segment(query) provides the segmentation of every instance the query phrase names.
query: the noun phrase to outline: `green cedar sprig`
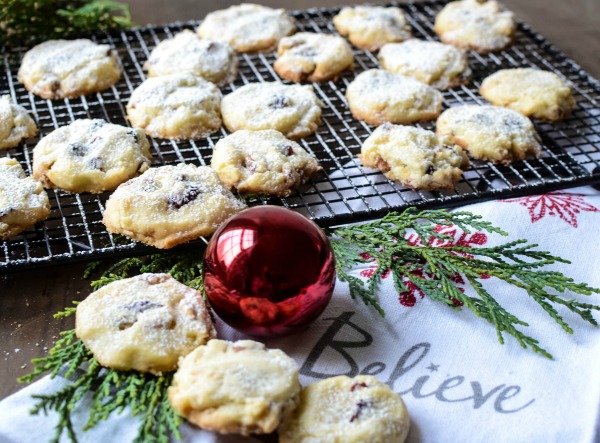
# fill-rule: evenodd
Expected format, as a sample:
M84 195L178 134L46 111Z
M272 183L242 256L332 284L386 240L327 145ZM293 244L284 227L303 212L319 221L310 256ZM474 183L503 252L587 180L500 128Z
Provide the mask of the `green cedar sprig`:
M58 443L65 432L71 442L77 442L77 437L70 415L85 394L91 393L92 399L88 420L83 429L88 430L115 413L121 413L126 406L130 408L132 416L140 418L140 424L135 442L142 443L150 442L169 443L172 435L181 440L179 428L182 420L168 402L167 391L172 379L173 373L165 373L159 376L135 371L119 371L102 367L85 346L75 335L75 330L61 331L61 337L50 350L48 356L31 360L34 365L34 371L20 378L18 382L29 383L48 371L52 378L60 375L73 381L53 394L35 395L36 403L30 413L36 414L54 411L58 414L58 421L55 427L55 433L50 442ZM77 307L69 307L55 315L56 318L67 317L75 313Z
M17 45L27 45L37 41L60 38L75 37L95 31L108 31L132 26L131 18L128 6L121 2L106 0L0 0L0 44Z

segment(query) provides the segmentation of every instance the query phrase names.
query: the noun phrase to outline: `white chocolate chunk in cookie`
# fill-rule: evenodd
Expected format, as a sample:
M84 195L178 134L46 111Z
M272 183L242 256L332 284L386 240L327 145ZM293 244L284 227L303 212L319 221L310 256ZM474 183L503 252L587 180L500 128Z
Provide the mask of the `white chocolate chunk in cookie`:
M284 137L280 132L273 130L252 131L242 130L233 133L218 141L214 149L211 166L217 173L224 184L241 192L259 194L282 196L289 196L293 190L299 186L321 169L317 161L312 157L298 144Z
M18 72L18 79L31 92L47 99L71 98L104 90L115 84L121 76L121 69L117 61L116 52L107 45L100 45L86 39L76 40L50 40L37 45L26 53Z
M291 416L283 422L279 429L280 443L403 443L408 435L410 420L407 410L400 396L373 376L360 375L353 378L345 376L337 376L314 383L303 389L299 406Z
M22 140L35 136L37 133L37 127L35 123L24 108L11 102L10 96L6 95L0 97L0 150L9 149L18 146Z
M249 340L230 342L219 340L210 340L207 345L199 347L181 361L169 391L169 401L175 410L191 422L203 428L225 434L238 433L243 435L269 433L275 430L282 420L295 409L301 388L296 363L281 350L265 348L263 344Z
M223 221L246 207L245 203L239 200L224 186L210 167L187 164L179 164L175 166L163 166L149 169L143 174L119 186L107 201L103 221L108 231L125 235L135 240L161 248L169 248L213 233Z
M293 33L296 27L293 19L285 13L285 9L275 9L255 4L244 3L224 9L212 12L206 16L197 30L199 36L226 43L239 52L266 51L275 49L280 39Z
M528 118L517 112L506 108L494 106L465 105L448 109L438 118L436 126L438 135L448 137L455 143L466 149L469 155L476 159L509 165L515 160L522 160L529 156L540 157L542 148L541 140L532 123Z
M380 169L390 180L397 181L409 188L425 190L451 189L460 178L464 169L468 168L469 162L461 147L453 144L449 138L436 136L433 132L416 127L385 124L376 129L365 141L358 156L362 163L367 167Z
M167 274L147 274L113 282L92 293L76 307L76 334L102 365L119 370L135 370L157 374L162 372L175 370L179 359L217 335L201 293L180 283Z
M41 183L26 175L21 166L14 158L0 158L0 241L5 240L22 232L36 223L46 219L50 212L50 206L47 194L42 187Z

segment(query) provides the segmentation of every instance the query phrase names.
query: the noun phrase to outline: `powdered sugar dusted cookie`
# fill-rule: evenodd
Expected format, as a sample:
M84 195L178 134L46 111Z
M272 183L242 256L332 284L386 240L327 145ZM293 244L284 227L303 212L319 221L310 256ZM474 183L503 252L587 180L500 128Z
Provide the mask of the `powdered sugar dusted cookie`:
M387 43L403 41L411 37L411 30L401 9L396 7L364 6L345 7L333 19L333 24L341 35L348 36L349 40L357 47L371 51L375 51Z
M461 0L448 3L436 17L434 29L443 42L465 49L471 49L483 54L488 52L501 50L512 42L516 30L516 26L512 12L502 11L497 2L492 0L484 2L480 0Z
M151 156L149 150L149 143L143 131L109 123L99 119L81 119L67 126L57 129L41 139L33 151L33 176L47 187L56 187L72 192L83 192L100 193L108 190L112 190L125 181L148 169L151 163Z
M214 149L211 165L223 183L230 187L235 188L240 192L281 196L288 196L296 188L307 180L315 173L321 169L317 161L312 157L298 144L284 137L280 132L273 130L252 131L240 130L218 141Z
M284 9L276 9L254 4L244 3L224 9L212 12L207 15L197 30L199 36L226 43L239 52L266 51L275 49L280 39L293 33L296 29L294 20L286 14Z
M359 74L347 87L346 97L352 114L358 119L373 125L380 125L387 122L408 124L419 121L431 120L439 115L442 102L442 94L437 90L417 80L382 70L372 69Z
M557 121L569 116L576 105L576 101L572 96L571 88L568 83L552 72L528 68L517 68L500 70L489 76L482 82L480 90L481 95L493 104L510 108L525 115L549 121Z
M269 433L275 430L282 419L289 415L296 406L301 388L296 363L282 351L275 349L268 349L261 343L249 340L230 342L219 340L210 340L207 345L200 347L181 360L178 370L174 376L172 385L169 389L169 401L176 411L191 422L203 428L225 434L230 433L238 433L243 435Z
M411 39L401 43L390 43L382 47L378 55L379 62L383 68L396 74L412 77L437 89L444 90L468 83L471 73L467 60L466 54L453 46L437 42Z
M522 160L529 156L540 157L542 148L541 140L532 123L528 118L517 112L502 107L492 106L465 105L451 108L442 113L437 122L437 135L447 136L455 143L467 150L470 156L476 159L498 163L509 164L516 160Z
M280 442L285 443L365 443L403 443L408 435L410 420L407 410L400 396L373 376L361 375L353 378L339 376L323 380L312 384L302 390L300 404L292 416L285 420L279 430Z
M287 85L277 82L269 83L251 83L240 88L224 97L221 104L221 110L224 124L231 132L243 129L254 130L273 129L290 138L298 138L306 136L314 132L318 126L320 120L322 104L315 94L312 87L307 85Z
M18 73L18 79L29 91L46 99L71 98L104 90L115 84L121 76L121 70L117 61L116 53L107 45L99 45L86 39L76 40L50 40L42 43L29 50L25 55Z
M229 190L222 184L213 170L208 167L199 167L189 164L179 164L175 166L163 166L150 169L143 174L119 186L107 201L103 221L109 232L125 235L135 240L161 248L168 248L213 233L222 222L247 206L241 201L237 200Z
M236 78L238 61L235 53L231 47L223 43L201 38L191 30L184 30L170 39L162 41L151 53L144 66L150 77L177 74L187 74L200 77L210 82L220 85L231 82Z
M451 140L445 137L436 136L433 132L416 127L386 124L376 129L364 142L358 157L365 166L379 169L391 180L399 182L408 188L426 190L451 189L460 178L463 171L469 164L468 158L460 146L454 145Z
M41 184L32 178L27 176L18 162L13 158L0 158L0 241L5 240L18 234L40 221L45 220L51 211L48 197Z
M6 95L0 97L0 150L6 150L18 146L22 140L35 136L37 133L37 127L35 123L24 108L11 102L10 96Z
M215 330L201 293L178 282L168 274L152 274L148 273L110 283L91 294L77 306L76 317L76 334L93 354L96 359L104 366L123 371L134 370L145 372L158 373L175 370L179 359L216 336Z
M220 106L221 100L220 92L215 85L196 76L183 74L169 75L149 78L134 90L127 105L127 115L133 127L142 129L149 135L153 137L166 138L178 140L203 138L221 128Z
M314 82L320 82L334 79L343 71L352 67L353 63L353 54L350 45L340 36L303 32L281 39L278 48L278 57L274 64L275 71L283 78L295 82L309 81Z

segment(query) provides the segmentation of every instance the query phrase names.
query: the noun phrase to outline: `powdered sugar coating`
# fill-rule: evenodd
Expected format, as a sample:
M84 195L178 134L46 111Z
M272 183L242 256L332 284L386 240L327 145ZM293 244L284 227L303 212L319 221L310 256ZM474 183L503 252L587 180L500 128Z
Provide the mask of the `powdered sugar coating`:
M205 166L198 167L190 164L179 164L175 166L163 166L150 169L143 174L119 186L107 201L103 221L108 231L125 235L135 240L161 248L168 248L213 233L223 221L246 207L244 203L235 198L231 192L222 184L213 170Z
M212 12L206 16L197 30L199 36L226 43L239 52L266 51L275 49L280 39L293 33L296 28L294 20L286 14L284 9L274 9L256 4L244 3L224 9Z
M298 144L284 137L280 132L273 130L252 131L240 130L218 141L214 149L211 166L227 186L235 188L240 192L281 196L289 196L292 191L307 180L315 173L321 169L316 160L312 157Z
M443 42L465 49L472 49L479 53L484 54L488 52L501 50L512 42L516 29L516 25L512 12L502 11L497 2L493 0L483 2L482 0L461 0L448 3L436 17L434 29Z
M467 60L466 53L452 46L437 42L411 39L401 43L390 43L382 47L378 55L379 62L383 68L396 74L412 77L437 89L444 90L468 83L471 73Z
M100 193L107 190L113 190L120 184L149 168L151 161L148 141L143 131L109 123L99 119L81 119L58 129L41 139L33 151L33 176L47 187L56 187L72 192L83 192Z
M18 162L14 159L4 157L0 159L0 240L5 240L18 234L38 222L46 219L51 211L48 197L41 184L32 178L27 176Z
M0 150L6 150L17 146L23 140L37 135L37 127L35 123L24 108L11 102L10 96L6 95L0 97Z
M447 136L455 143L466 149L470 156L476 159L498 163L509 164L516 160L522 160L529 156L540 157L542 148L541 140L532 123L528 118L517 112L502 107L492 106L465 105L451 108L442 113L436 124L438 135Z
M437 90L415 79L391 73L383 70L371 69L360 74L348 85L346 96L351 112L357 118L373 125L380 125L387 122L405 124L434 119L439 115L442 102L442 94Z
M223 43L201 38L191 30L184 30L170 39L162 41L151 53L149 58L144 65L150 77L177 74L187 74L197 76L215 84L222 85L233 81L237 74L238 59L235 53L231 47Z
M349 40L357 47L371 51L375 51L387 43L403 41L411 37L411 29L402 10L396 7L364 6L345 7L333 19L333 24L341 35L348 36Z
M376 129L364 142L358 157L365 166L379 169L391 180L397 181L409 188L425 190L451 189L460 178L463 170L467 168L469 164L467 157L460 146L454 145L449 138L436 136L433 132L417 127L386 124Z
M102 365L119 370L135 370L157 374L162 372L175 370L179 359L216 336L216 332L201 293L178 282L168 274L142 274L137 276L113 282L92 293L78 305L76 313L76 334Z
M71 98L104 90L115 84L121 76L121 70L117 60L116 53L107 45L99 45L86 38L76 40L50 40L42 43L29 50L25 55L18 73L18 79L29 91L46 99Z
M353 63L353 52L346 40L339 36L316 33L303 32L281 39L278 48L278 57L274 64L274 70L283 78L295 82L309 81L314 82L321 82L336 78L341 72L352 67Z
M306 136L314 132L318 126L320 120L322 104L315 94L312 87L307 85L287 85L277 82L269 82L265 83L253 83L245 85L224 97L221 104L221 109L224 125L232 132L242 129L254 130L273 129L278 131L288 138L298 138Z
M481 85L480 94L489 101L495 105L507 107L524 115L550 121L561 120L569 116L576 105L570 85L557 75L552 72L529 68L502 69L484 79Z
M337 376L314 383L303 389L299 406L293 414L283 422L279 430L280 443L396 443L403 443L406 439L410 425L410 418L401 397L373 376L360 375L353 378L345 376Z
M191 422L203 428L225 434L236 433L247 435L254 433L269 433L275 430L283 418L287 417L296 406L301 388L296 362L279 349L268 349L261 343L249 340L230 342L219 340L211 340L205 345L198 348L181 360L169 391L169 401L176 411Z
M194 75L178 74L149 78L134 90L127 105L127 116L133 126L142 129L150 136L177 140L203 138L221 128L220 108L221 98L218 88L213 84Z

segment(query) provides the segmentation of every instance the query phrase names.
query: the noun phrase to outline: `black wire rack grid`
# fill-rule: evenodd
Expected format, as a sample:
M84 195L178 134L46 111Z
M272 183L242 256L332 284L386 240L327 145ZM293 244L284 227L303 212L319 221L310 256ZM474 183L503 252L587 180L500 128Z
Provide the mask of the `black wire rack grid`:
M573 186L600 182L600 84L526 25L520 22L514 44L500 52L483 56L471 51L468 61L474 73L471 84L444 92L444 108L466 103L486 104L478 93L481 80L500 68L533 67L554 72L572 85L577 107L570 118L558 123L534 122L544 144L544 152L541 158L519 161L508 167L475 161L452 191L435 192L411 190L388 180L378 171L364 168L356 156L363 142L374 128L353 118L344 97L346 87L358 73L378 66L376 53L355 49L355 69L337 80L313 85L324 106L321 125L315 134L301 140L302 146L319 160L324 171L287 198L252 198L250 204L275 204L287 207L306 215L323 227L378 218L390 211L413 206L427 208L456 206L472 202L542 193ZM123 70L122 78L115 86L103 92L74 99L46 100L29 93L18 81L16 76L23 54L29 48L16 48L3 53L0 77L0 95L9 94L14 101L25 107L36 120L40 130L39 138L28 140L22 147L7 151L6 155L16 158L30 174L32 169L32 150L41 137L60 127L82 118L101 118L117 124L128 125L124 109L132 91L146 78L142 65L157 44L185 29L195 29L199 21L130 29L119 32L94 34L91 39L116 47ZM59 190L48 190L51 203L51 215L46 221L7 241L0 242L0 272L97 259L146 254L156 249L108 233L101 222L105 203L109 195L72 194ZM177 142L151 139L154 166L185 162L209 166L215 142L228 133L222 130L205 140ZM222 88L223 95L247 83L280 80L272 67L276 53L241 54L239 74L235 82ZM445 2L440 0L396 5L405 11L416 38L437 40L433 29L434 18ZM331 18L340 10L336 8L292 12L300 31L335 33ZM434 123L425 123L422 127L432 130Z

